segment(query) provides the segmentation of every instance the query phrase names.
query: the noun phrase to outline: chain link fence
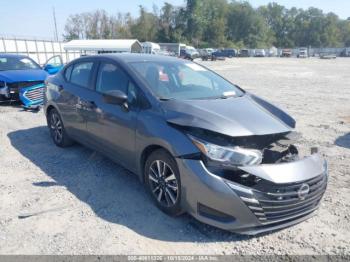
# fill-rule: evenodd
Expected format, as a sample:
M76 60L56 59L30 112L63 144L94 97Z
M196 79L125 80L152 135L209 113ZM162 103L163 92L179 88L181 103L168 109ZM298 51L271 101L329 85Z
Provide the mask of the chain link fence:
M27 38L9 37L4 37L0 36L0 53L24 54L30 57L40 65L44 65L47 60L51 57L56 55L60 55L64 63L67 63L74 59L79 57L82 55L82 51L77 51L73 50L65 51L63 47L65 43L63 42L58 42L50 40L40 40ZM309 56L318 56L322 54L333 54L339 56L344 49L345 48L315 48L309 47L308 52ZM275 49L272 56L280 56L282 52L282 48L277 48L279 49ZM295 56L299 53L299 48L292 48L292 55ZM250 56L254 56L255 49L248 49ZM271 53L271 49L265 49L266 54ZM173 45L179 46L179 44L174 43Z
M0 53L21 54L27 55L39 64L44 65L47 60L53 56L60 55L64 63L67 63L76 58L80 57L81 52L77 51L65 51L63 47L64 43L47 40L42 40L19 38L12 38L0 37Z

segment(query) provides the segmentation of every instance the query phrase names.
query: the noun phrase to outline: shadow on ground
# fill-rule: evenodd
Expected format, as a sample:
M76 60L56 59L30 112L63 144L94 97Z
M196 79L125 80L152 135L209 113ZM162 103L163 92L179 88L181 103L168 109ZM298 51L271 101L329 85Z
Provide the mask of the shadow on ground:
M337 138L335 141L335 143L336 145L341 147L348 148L350 149L350 132L346 134Z
M76 197L90 206L98 217L107 221L125 226L139 234L149 238L170 241L199 242L234 241L249 239L250 237L231 233L200 223L188 215L184 215L175 218L167 216L157 209L139 181L136 175L132 174L103 156L82 146L78 145L64 149L56 147L53 143L46 127L42 126L29 129L16 131L8 134L11 143L21 154L32 162L50 177L54 181L43 181L32 183L36 187L52 187L63 186Z

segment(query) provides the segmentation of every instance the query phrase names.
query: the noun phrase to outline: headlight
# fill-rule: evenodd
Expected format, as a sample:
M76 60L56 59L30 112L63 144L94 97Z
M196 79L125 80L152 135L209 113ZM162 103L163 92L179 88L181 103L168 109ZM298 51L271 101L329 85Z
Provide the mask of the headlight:
M0 95L2 95L8 98L9 98L10 94L9 95L9 90L6 84L6 82L2 81L0 81Z
M233 147L226 147L213 144L199 139L189 135L190 138L200 151L205 155L211 160L220 162L224 164L235 165L233 166L255 165L260 164L262 160L262 154L259 150L247 149L242 148L237 146Z

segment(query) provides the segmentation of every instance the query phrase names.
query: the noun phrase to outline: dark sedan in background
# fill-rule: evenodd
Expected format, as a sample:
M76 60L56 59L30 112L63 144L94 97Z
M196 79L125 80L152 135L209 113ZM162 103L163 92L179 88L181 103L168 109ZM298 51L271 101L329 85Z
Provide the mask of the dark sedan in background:
M237 56L237 51L236 49L232 49L226 48L228 49L223 49L217 50L213 52L212 53L211 55L214 60L220 58L232 58Z
M249 234L253 234L286 227L304 220L314 214L326 189L328 175L326 162L315 150L308 156L301 156L294 144L299 138L294 131L295 121L289 115L262 99L246 92L208 69L190 61L163 56L132 54L120 54L83 57L73 61L57 74L47 79L44 108L49 129L56 146L65 147L76 141L102 153L138 175L145 184L156 205L167 214L176 215L187 212L201 221L227 230Z

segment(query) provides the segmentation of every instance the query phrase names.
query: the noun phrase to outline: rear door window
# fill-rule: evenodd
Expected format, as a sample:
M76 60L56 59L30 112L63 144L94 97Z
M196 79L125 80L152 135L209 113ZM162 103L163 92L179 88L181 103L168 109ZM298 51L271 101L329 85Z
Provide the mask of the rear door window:
M74 65L74 67L71 73L70 80L70 82L77 85L85 88L89 88L89 82L93 66L93 62L82 62Z

